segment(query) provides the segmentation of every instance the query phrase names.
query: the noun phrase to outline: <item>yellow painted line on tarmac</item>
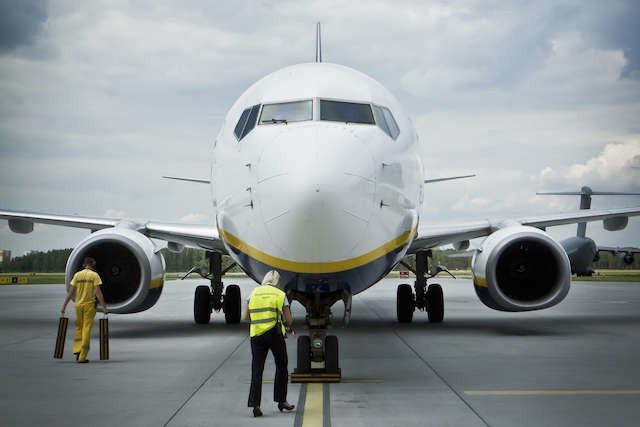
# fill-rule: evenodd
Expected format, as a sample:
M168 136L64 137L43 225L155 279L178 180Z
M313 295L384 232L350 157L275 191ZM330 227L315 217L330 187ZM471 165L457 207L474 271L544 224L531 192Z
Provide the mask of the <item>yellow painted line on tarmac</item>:
M306 397L303 416L302 427L323 427L324 423L324 401L323 384L319 383L307 383Z
M612 396L635 395L640 395L640 390L472 390L470 391L465 391L464 394L470 396L501 396L505 397L516 396Z
M343 378L338 382L332 384L383 384L385 380L378 378ZM274 380L263 380L263 385L270 385L274 384ZM251 380L245 380L244 384L251 384ZM291 381L288 382L291 384ZM322 383L317 383L320 384Z

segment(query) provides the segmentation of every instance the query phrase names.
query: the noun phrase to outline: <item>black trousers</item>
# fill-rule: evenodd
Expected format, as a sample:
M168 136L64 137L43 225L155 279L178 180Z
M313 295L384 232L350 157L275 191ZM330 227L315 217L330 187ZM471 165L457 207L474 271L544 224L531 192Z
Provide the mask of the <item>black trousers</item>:
M248 407L257 407L261 406L262 383L264 367L268 352L270 349L274 357L276 368L274 386L274 402L283 402L287 400L288 373L287 368L288 364L287 351L284 337L279 329L278 325L262 335L251 337L252 363L252 374L250 391L248 402Z

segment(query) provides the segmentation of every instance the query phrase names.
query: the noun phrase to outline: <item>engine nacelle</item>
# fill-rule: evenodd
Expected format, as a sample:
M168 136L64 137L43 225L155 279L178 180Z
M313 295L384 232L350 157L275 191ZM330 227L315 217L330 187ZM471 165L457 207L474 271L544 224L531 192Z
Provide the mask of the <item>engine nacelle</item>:
M562 246L543 231L532 227L518 225L501 229L488 236L474 256L472 263L474 287L479 298L488 307L503 311L526 311L546 308L556 305L565 298L569 290L571 273L569 260Z
M631 252L623 252L619 254L619 258L624 264L629 265L633 264L634 260L634 254Z
M79 243L72 252L67 262L66 269L66 282L68 287L74 274L82 268L83 261L86 256L96 259L96 270L103 282L101 289L110 312L117 313L133 313L147 310L156 303L161 294L164 282L165 264L164 258L150 239L137 231L125 228L116 227L102 230L93 233Z

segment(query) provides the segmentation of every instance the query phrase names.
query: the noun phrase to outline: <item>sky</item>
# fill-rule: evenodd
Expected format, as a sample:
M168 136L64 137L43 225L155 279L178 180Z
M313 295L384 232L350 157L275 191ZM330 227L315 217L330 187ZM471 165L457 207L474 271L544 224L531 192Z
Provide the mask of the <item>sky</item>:
M420 137L426 178L475 173L476 178L427 185L422 220L436 222L525 216L575 210L579 197L535 196L536 191L576 191L586 184L599 191L640 191L640 24L639 1L370 1L366 2L277 0L220 2L4 0L0 2L0 209L197 223L213 222L210 193L199 185L163 180L163 174L207 179L210 172L209 151L228 108L243 91L266 74L289 65L315 61L315 24L322 22L323 60L352 67L373 77L393 92L410 114ZM73 247L88 232L38 224L30 235L11 234L5 221L0 221L0 247L19 255L26 251ZM588 234L602 245L640 246L640 218L633 218L624 232L604 232L601 222L588 224ZM640 196L594 198L593 208L640 206ZM558 240L575 234L575 225L549 229Z

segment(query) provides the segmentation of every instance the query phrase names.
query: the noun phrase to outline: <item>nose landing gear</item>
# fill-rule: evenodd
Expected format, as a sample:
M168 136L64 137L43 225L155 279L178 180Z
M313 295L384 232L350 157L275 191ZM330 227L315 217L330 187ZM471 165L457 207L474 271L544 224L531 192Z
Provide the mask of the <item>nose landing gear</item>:
M327 335L327 329L331 324L332 316L330 308L335 302L341 299L345 302L345 322L347 322L351 311L351 295L347 292L337 292L328 294L308 294L292 291L289 297L302 303L307 310L306 322L309 329L309 335L299 337L297 344L297 365L291 376L291 382L305 383L310 382L339 382L341 378L341 369L339 365L339 352L338 337L334 335Z

